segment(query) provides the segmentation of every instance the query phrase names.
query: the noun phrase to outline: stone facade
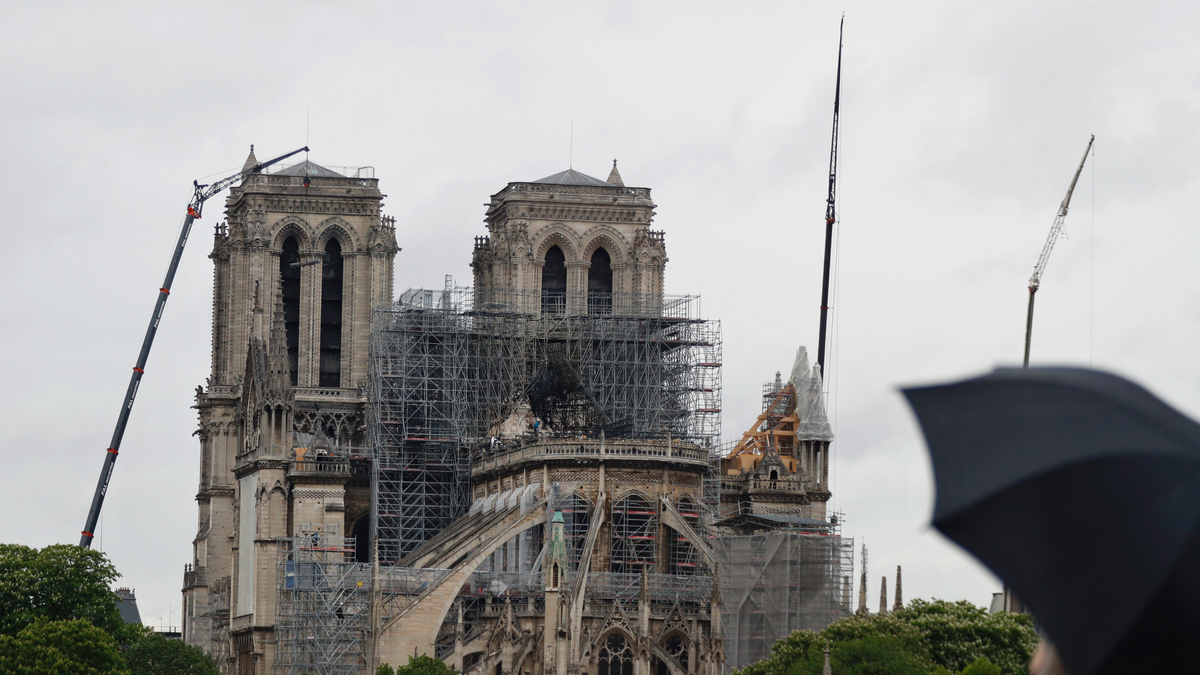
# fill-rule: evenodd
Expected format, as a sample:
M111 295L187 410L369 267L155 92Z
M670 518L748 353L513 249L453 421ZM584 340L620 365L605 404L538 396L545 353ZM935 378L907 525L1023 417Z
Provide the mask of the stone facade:
M705 479L711 468L707 449L669 437L607 435L599 428L582 428L572 416L538 418L539 405L525 400L479 444L471 449L470 512L400 561L401 568L447 570L414 604L394 612L381 626L373 662L401 664L413 653L438 654L462 672L483 675L717 675L724 656L720 625L721 599L711 549L698 531ZM488 237L477 238L473 260L475 301L541 318L536 334L566 343L573 339L554 330L552 316L619 315L634 321L642 312L653 317L661 310L666 253L663 233L650 230L655 207L646 188L625 188L615 165L605 182L570 170L534 182L512 183L492 197L487 210ZM570 431L548 420L575 424ZM534 373L547 364L530 364Z
M270 672L280 538L291 536L298 523L332 524L349 534L366 522L369 511L368 464L363 456L370 309L390 299L397 248L393 221L381 214L383 196L374 177L346 176L307 161L274 173L250 176L226 199L226 222L216 226L211 257L214 263L212 370L205 386L196 388L200 446L199 525L184 583L184 639L225 659L223 666L238 674ZM252 150L247 165L256 163Z
M537 298L543 293L562 294L566 313L587 313L587 294L615 294L654 306L653 299L662 297L666 252L663 232L650 229L655 207L648 188L625 188L615 164L607 182L570 170L532 182L513 182L491 197L485 216L489 235L477 238L472 262L475 289ZM563 265L562 278L556 285L547 272L548 259L551 265ZM599 274L601 265L607 266L608 273ZM552 248L562 253L555 261Z
M464 673L491 675L717 675L724 659L718 569L709 543L698 531L711 464L705 447L663 434L634 436L597 429L547 429L526 401L485 440L470 448L472 505L468 513L387 570L369 560L370 468L365 438L370 309L390 300L396 243L393 222L381 214L382 198L374 178L349 177L306 162L274 174L250 177L227 199L227 220L214 234L213 374L196 395L201 449L198 532L184 582L185 640L215 653L228 673L308 672L295 663L297 635L285 636L280 564L308 532L345 533L360 562L340 561L350 572L357 613L369 606L369 627L361 631L362 662L342 663L336 672L372 672L378 663L404 664L412 654L438 654ZM647 188L625 188L615 165L605 182L570 170L532 183L512 183L492 197L487 213L488 236L477 239L472 263L477 303L504 296L527 315L619 314L624 322L661 313L666 256L664 234L650 229L655 208ZM312 619L340 625L341 614ZM318 558L342 555L322 548Z

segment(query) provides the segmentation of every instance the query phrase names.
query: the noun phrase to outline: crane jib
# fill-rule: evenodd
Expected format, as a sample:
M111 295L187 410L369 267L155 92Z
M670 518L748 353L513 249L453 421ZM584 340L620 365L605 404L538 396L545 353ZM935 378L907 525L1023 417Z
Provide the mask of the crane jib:
M832 129L827 201L825 238L818 346L816 363L823 377L828 381L828 375L825 362L825 353L829 299L828 300L830 274L833 225L836 221L836 184L837 152L840 106L840 82L842 47L842 35L844 27L844 15L839 30L839 46Z
M193 198L187 209L187 214L178 239L147 330L123 405L120 412L110 445L106 450L106 455L79 545L85 548L90 547L107 490L124 433L158 326L161 320L172 282L183 254L194 219L198 218L204 201L236 182L269 166L309 149L305 147L256 165L250 169L226 178L206 188L194 181L195 188Z
M1055 243L1062 232L1066 216L1068 212L1070 200L1089 153L1094 143L1094 135L1092 135L1055 218L1028 285L1029 295L1029 301L1027 311L1027 324L1023 365L1027 368L1029 361L1035 294L1040 287L1040 278L1046 267Z

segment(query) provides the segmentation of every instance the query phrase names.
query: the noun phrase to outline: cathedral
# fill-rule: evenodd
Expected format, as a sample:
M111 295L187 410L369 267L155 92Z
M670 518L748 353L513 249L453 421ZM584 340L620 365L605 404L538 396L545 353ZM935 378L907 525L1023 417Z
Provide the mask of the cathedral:
M739 441L722 446L720 434L721 324L699 315L699 298L664 294L665 233L652 229L655 207L648 188L626 187L615 163L604 181L573 170L503 187L486 205L487 233L474 240L472 286L409 290L392 298L396 230L371 169L328 168L306 161L271 173L250 175L232 190L210 254L214 264L212 375L196 393L201 461L198 528L184 579L184 640L214 654L226 673L372 673L378 664L402 665L414 654L436 655L461 672L485 675L716 675L760 657L775 635L849 614L849 563L834 514L826 513L829 429L824 413L819 370L799 357L790 378L765 385L763 414ZM779 588L764 588L744 570L776 570Z

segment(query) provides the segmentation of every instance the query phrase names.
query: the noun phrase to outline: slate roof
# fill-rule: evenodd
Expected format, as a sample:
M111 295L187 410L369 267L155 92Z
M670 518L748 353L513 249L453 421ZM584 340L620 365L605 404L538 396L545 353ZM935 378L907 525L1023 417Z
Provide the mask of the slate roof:
M564 185L576 185L606 187L617 187L610 183L574 170L569 168L568 170L557 173L538 180L532 181L534 183Z
M297 164L282 169L275 173L275 175L291 176L301 176L305 175L323 177L329 177L346 178L343 175L315 163L306 160Z
M115 591L119 599L118 604L119 611L124 622L137 624L141 623L140 613L138 609L135 596L133 591L127 588L119 588Z

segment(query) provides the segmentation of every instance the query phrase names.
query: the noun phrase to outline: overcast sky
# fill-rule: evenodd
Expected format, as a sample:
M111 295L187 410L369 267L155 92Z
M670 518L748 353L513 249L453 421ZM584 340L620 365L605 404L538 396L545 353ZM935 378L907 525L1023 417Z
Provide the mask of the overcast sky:
M896 388L977 374L1021 361L1029 276L1090 134L1097 139L1038 295L1032 362L1093 365L1133 377L1193 417L1200 416L1200 240L1196 220L1200 48L1194 39L1200 11L1190 3L737 2L318 3L295 1L251 3L25 3L6 6L0 28L0 196L4 241L0 251L0 349L6 355L0 404L4 470L0 477L0 541L35 546L78 541L109 437L195 179L214 180L239 170L251 143L263 159L309 144L318 164L374 166L403 250L396 259L396 289L442 285L445 274L469 284L472 237L484 234L484 201L511 181L532 181L568 167L604 179L616 157L626 185L651 187L668 247L667 292L702 295L704 314L724 321L724 436L737 437L759 413L761 383L790 368L796 346L817 344L824 206L839 16L847 15L843 69L838 261L829 386L835 433L833 506L845 513L845 534L870 547L871 607L881 577L904 565L905 597L968 599L983 606L1000 583L931 528L931 469L918 431ZM114 474L97 540L137 594L145 622L178 624L182 575L197 525L198 447L193 392L209 373L212 276L210 228L220 221L223 195L209 202L181 265Z

